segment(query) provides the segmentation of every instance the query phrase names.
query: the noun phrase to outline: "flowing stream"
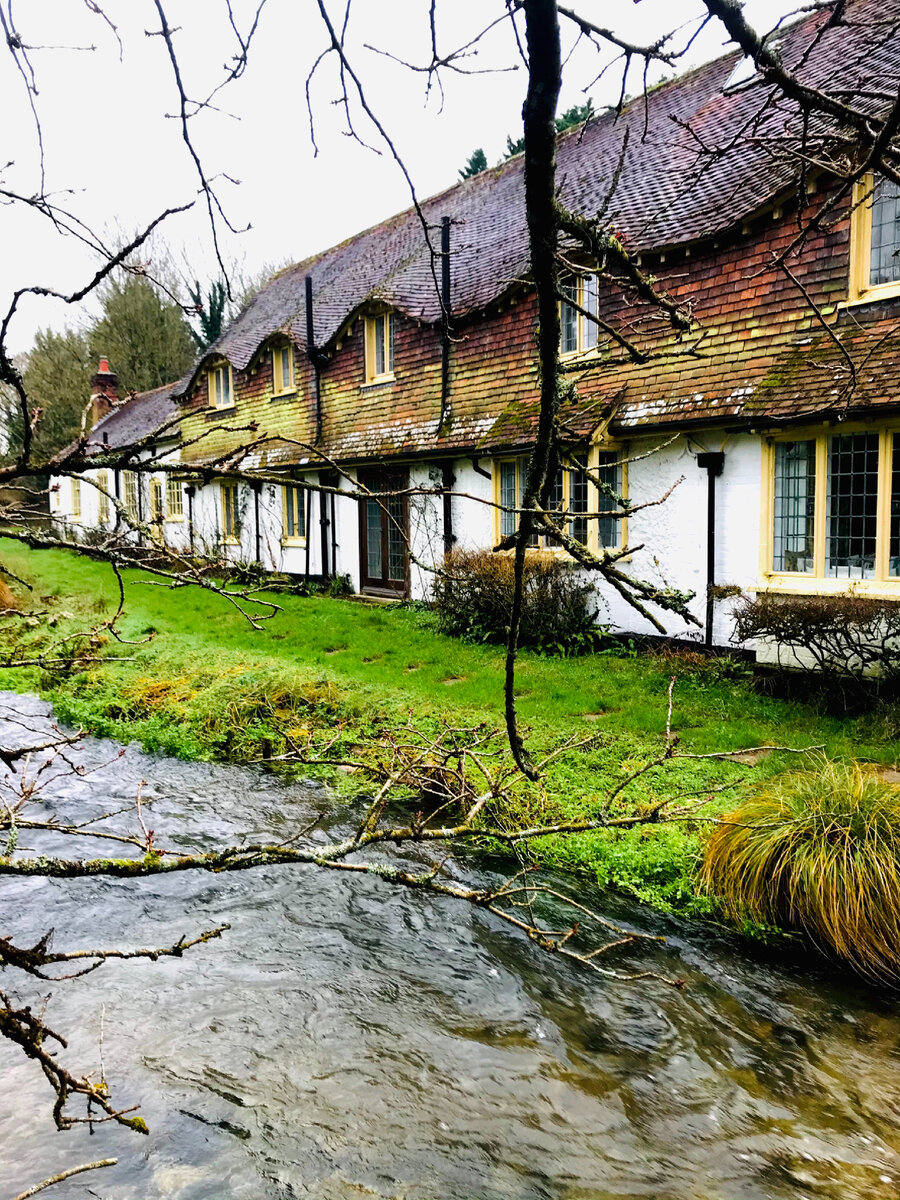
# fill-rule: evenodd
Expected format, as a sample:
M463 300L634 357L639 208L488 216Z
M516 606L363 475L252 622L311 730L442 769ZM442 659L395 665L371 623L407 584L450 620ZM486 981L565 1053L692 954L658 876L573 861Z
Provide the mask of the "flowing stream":
M56 948L163 945L228 920L231 932L179 960L115 963L73 982L26 987L0 973L0 985L34 1001L51 994L46 1021L71 1037L65 1062L79 1073L103 1068L119 1103L140 1103L150 1137L107 1125L58 1134L52 1124L50 1088L34 1065L0 1042L0 1195L7 1197L65 1166L115 1155L120 1165L70 1180L47 1195L112 1200L242 1200L297 1197L441 1200L755 1200L806 1197L858 1200L900 1196L900 1018L895 1001L809 961L792 964L714 930L680 923L565 880L608 915L633 928L667 934L667 945L632 953L621 965L648 965L687 980L682 993L656 982L610 983L543 954L494 918L448 900L392 890L378 879L282 867L216 877L201 873L142 880L0 880L0 930L25 943L54 927ZM95 813L131 803L142 778L158 840L197 846L250 834L285 837L321 812L332 831L348 824L350 814L309 783L287 783L256 769L179 762L89 739L76 751L77 761L98 771L61 777L48 790L49 811ZM14 711L32 728L48 729L48 707L34 699L0 694L0 717ZM452 867L465 878L486 877L489 866L474 861ZM110 853L92 841L84 851Z

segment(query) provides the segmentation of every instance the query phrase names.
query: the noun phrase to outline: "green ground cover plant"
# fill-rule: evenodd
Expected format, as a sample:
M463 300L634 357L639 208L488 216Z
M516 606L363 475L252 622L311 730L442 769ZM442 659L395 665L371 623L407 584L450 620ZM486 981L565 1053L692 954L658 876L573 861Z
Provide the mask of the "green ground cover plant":
M434 617L420 606L376 605L322 596L273 595L283 610L257 630L220 598L196 588L168 588L133 570L124 574L127 608L122 630L129 638L153 637L139 645L107 644L104 665L44 671L34 667L7 668L0 676L0 687L37 692L53 703L60 719L101 735L140 742L145 749L195 759L275 762L289 744L325 736L338 738L336 749L352 756L379 753L385 735L411 721L423 731L445 723L502 725L502 648L464 642L440 633ZM830 755L894 762L896 723L881 713L841 719L754 692L747 665L693 654L637 654L618 648L575 658L554 658L523 651L518 670L520 709L533 749L544 753L574 734L590 742L555 759L540 783L521 787L508 811L498 814L509 828L591 817L615 785L658 755L664 743L669 678L675 675L674 722L683 749L701 754L768 745L823 746ZM618 800L623 812L685 791L713 796L701 817L619 833L604 831L548 839L530 852L544 864L574 869L665 909L689 915L710 914L716 905L696 884L706 816L733 810L747 779L770 778L791 765L793 756L776 751L755 761L678 760L643 774ZM47 630L7 626L6 659L29 638L64 637L85 627L86 619L114 611L119 594L110 567L60 550L33 551L4 540L4 564L30 583L55 625ZM322 765L312 770L344 796L364 787L355 774Z

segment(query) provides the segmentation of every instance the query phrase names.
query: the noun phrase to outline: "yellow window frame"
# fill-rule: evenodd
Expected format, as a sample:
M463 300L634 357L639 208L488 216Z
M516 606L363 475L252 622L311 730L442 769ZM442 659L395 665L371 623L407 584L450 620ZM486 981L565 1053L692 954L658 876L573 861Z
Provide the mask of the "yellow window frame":
M74 522L80 522L82 515L82 507L81 480L73 477L70 479L71 491L71 508L70 519Z
M207 373L208 399L209 407L218 410L232 409L235 405L233 371L230 363L223 361L211 367Z
M169 474L166 478L166 490L165 521L170 522L180 522L184 520L183 492L182 481L174 475Z
M296 484L285 484L282 488L282 516L283 520L281 541L283 545L305 547L307 539L306 532L302 535L288 535L287 531L289 523L289 510L293 506L294 529L298 528L301 522L299 518L302 517L302 526L306 530L306 509L305 505L306 493L300 485Z
M516 506L521 505L528 459L528 454L515 456L507 455L493 460L494 542L499 542L504 535L502 531L501 465L512 463L516 464ZM625 448L622 444L596 443L589 448L587 456L587 471L596 475L606 464L600 462L600 455L615 455L621 474L620 494L626 499L628 495L628 465ZM628 537L627 516L616 519L615 526L619 535L616 545L601 546L599 540L599 518L587 519L587 549L596 555L605 550L617 550L626 546ZM570 520L578 519L581 514L570 512L572 478L575 468L567 462L563 470L563 505ZM596 485L588 479L587 484L587 514L606 511L605 498ZM540 535L540 544L530 549L566 555L567 551L557 544L546 545L546 535Z
M228 544L239 544L241 527L239 508L239 485L235 483L220 483L220 494L222 542Z
M839 427L826 426L804 427L771 435L763 440L760 521L759 590L801 595L825 595L853 593L880 598L897 598L900 594L900 575L889 575L889 559L894 435L900 434L900 422L896 421L877 427L857 422L842 423ZM875 546L873 579L833 577L825 575L828 510L829 441L831 437L854 433L877 433L879 437ZM813 496L813 570L809 572L778 571L774 569L774 536L776 447L780 442L815 441L815 480Z
M576 348L563 351L563 328L564 306L568 301L559 300L560 330L560 358L566 361L580 357L584 358L597 357L603 352L600 343L600 327L578 311L574 311L576 326ZM599 280L597 274L588 273L570 275L562 281L562 286L575 289L574 302L587 311L599 312ZM593 296L589 295L588 282L592 284ZM594 339L593 345L589 345L591 331ZM593 299L593 310L591 303Z
M96 477L97 513L98 523L107 523L110 517L109 490L109 475L108 470L99 470Z
M296 393L294 348L290 342L276 345L272 350L273 376L273 395L278 396ZM287 356L288 368L286 380L284 364L285 353Z
M900 295L900 279L882 284L870 285L872 238L872 212L876 182L874 174L868 172L853 188L850 233L850 259L848 293L848 301L852 303L871 302Z
M365 317L364 333L365 353L365 380L367 384L387 382L394 380L394 353L395 319L393 311L388 310ZM381 342L383 370L377 371L378 346ZM382 322L380 333L379 322Z
M123 503L126 515L133 521L138 519L138 480L136 474L130 471L123 471L122 477L123 489Z

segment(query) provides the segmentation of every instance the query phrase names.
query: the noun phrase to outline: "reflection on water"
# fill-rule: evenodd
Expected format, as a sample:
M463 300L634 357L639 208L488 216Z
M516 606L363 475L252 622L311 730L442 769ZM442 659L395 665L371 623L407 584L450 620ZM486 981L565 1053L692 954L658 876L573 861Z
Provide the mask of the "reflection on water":
M689 928L619 901L599 900L618 920L669 935L669 945L648 951L654 966L688 980L682 994L657 984L613 985L548 958L487 915L419 894L401 894L374 880L283 867L219 877L181 875L141 881L1 881L3 928L25 939L55 926L57 946L160 944L227 920L233 927L224 939L173 962L116 964L54 990L47 1020L72 1036L68 1063L80 1071L96 1068L102 1019L104 1067L120 1102L141 1102L150 1138L109 1126L56 1133L50 1115L49 1090L36 1069L0 1044L0 1179L8 1196L63 1166L117 1154L120 1166L68 1182L64 1195L108 1200L402 1197L406 1200L652 1200L756 1200L807 1197L859 1200L900 1195L899 1018L892 1001L847 981L836 982L812 965L785 967L707 929ZM132 800L139 779L149 780L154 828L162 841L228 841L247 831L283 836L329 806L316 787L282 783L259 771L158 759L131 748L99 774L60 782L54 804L99 810ZM92 740L80 752L83 762L104 761L117 746ZM46 714L38 701L0 696L24 713Z

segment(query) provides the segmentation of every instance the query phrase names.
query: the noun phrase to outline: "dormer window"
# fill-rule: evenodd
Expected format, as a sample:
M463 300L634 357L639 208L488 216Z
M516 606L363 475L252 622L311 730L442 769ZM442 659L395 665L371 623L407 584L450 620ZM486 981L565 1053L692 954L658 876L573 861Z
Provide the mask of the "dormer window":
M365 341L366 383L372 383L393 379L394 363L394 314L390 312L377 315L365 319Z
M231 408L234 404L232 371L231 364L222 362L208 371L208 384L209 406L215 409L224 409Z
M850 300L875 300L900 293L900 187L892 181L879 176L866 175L855 190L851 229Z
M561 355L581 353L597 350L598 345L598 324L585 314L598 315L598 296L597 277L593 275L569 276L561 284L560 319L561 323L560 350Z
M273 391L276 396L295 392L293 346L289 343L273 348Z

